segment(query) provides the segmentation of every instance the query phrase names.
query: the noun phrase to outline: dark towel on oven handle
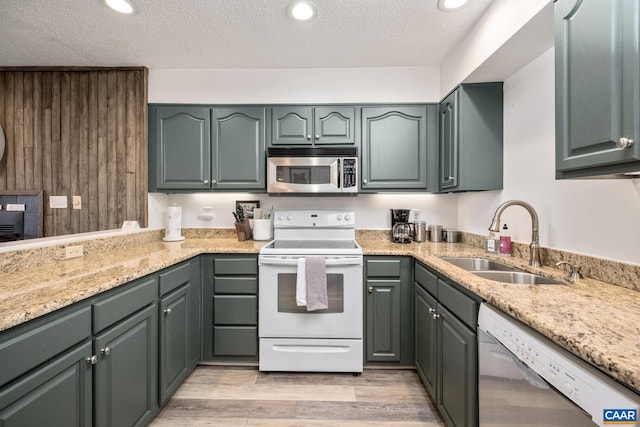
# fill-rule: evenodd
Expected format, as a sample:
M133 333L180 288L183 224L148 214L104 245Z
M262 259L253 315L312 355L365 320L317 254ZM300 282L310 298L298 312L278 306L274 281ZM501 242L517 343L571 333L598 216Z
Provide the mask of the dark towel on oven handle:
M326 266L326 261L324 257L306 257L305 261L306 269L306 281L307 311L314 311L328 308L327 281Z

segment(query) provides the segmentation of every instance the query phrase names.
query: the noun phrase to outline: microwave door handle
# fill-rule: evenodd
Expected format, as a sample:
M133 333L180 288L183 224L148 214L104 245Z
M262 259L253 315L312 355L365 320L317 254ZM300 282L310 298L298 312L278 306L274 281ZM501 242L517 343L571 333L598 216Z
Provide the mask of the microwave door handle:
M340 187L340 159L336 159L335 161L331 163L330 168L330 182L334 187L339 189Z

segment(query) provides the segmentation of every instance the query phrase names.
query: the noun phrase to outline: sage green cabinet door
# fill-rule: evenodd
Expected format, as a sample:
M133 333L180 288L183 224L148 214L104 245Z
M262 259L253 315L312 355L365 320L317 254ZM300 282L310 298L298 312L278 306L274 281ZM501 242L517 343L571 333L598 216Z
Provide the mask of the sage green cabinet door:
M84 360L92 355L91 342L86 342L49 362L11 385L0 390L0 425L20 427L25 426L92 426L92 366Z
M190 294L190 283L162 298L160 306L160 362L160 405L164 404L179 387L190 372L189 362L190 312L191 307Z
M313 109L310 107L275 107L271 109L272 119L272 130L271 145L311 145L313 142Z
M475 333L469 329L443 306L438 303L438 327L440 331L438 338L438 363L439 367L437 383L437 402L438 408L448 426L463 427L474 427L478 425L477 355L477 338Z
M414 313L415 319L415 340L414 344L415 352L415 363L417 371L426 387L428 391L432 396L436 395L437 353L437 321L435 317L437 302L433 297L416 282L414 299L415 309Z
M559 178L570 177L594 176L640 170L640 56L637 42L640 38L640 0L612 1L594 1L560 0L555 3L556 105L556 166ZM632 139L635 143L627 148L618 148L615 142L621 142L622 138Z
M438 183L440 192L498 190L503 188L503 83L479 83L460 85L440 103L439 114L439 152Z
M122 321L94 338L94 353L98 358L98 362L94 365L95 385L94 402L96 426L132 426L145 425L150 421L157 410L157 362L158 358L157 341L158 328L157 323L157 305L154 303Z
M192 106L149 106L150 127L149 142L150 191L165 190L202 190L210 188L211 172L210 160L211 140L211 108Z
M316 107L314 110L314 143L317 144L329 145L348 144L352 145L356 143L356 107Z
M236 108L216 108L212 110L213 118L211 173L213 189L228 190L266 190L266 175L265 171L266 157L266 109L261 107L238 107Z
M388 107L370 107L362 108L362 144L361 167L361 191L366 192L374 192L388 190L427 190L427 134L432 130L436 132L435 120L432 127L428 129L427 106L403 106L395 107Z
M366 353L368 362L399 362L401 353L400 342L400 280L385 280L371 279L366 281L367 295L366 311L367 321L367 346Z

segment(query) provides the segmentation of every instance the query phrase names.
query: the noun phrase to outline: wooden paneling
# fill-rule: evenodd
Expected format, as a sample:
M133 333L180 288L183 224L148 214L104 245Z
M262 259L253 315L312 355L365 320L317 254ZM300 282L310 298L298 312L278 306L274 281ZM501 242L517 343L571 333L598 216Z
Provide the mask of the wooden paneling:
M137 220L142 227L147 224L147 70L143 68L96 68L52 68L0 69L0 123L5 130L7 147L5 157L0 163L0 190L44 190L44 228L46 236L119 228L124 220ZM68 196L68 209L50 209L48 201L51 195ZM82 210L74 210L71 203L73 195L82 197Z

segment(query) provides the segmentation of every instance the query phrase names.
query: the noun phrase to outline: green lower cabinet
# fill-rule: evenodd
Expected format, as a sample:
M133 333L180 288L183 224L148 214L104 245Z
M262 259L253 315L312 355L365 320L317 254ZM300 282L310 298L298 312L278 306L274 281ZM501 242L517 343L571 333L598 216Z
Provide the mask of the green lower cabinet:
M475 330L480 299L431 271L421 263L415 261L415 318L415 364L418 373L437 406L448 427L474 427L478 425L478 396L477 373L478 356L477 349L477 336Z
M365 258L365 311L365 362L372 363L387 363L406 366L413 365L413 324L412 320L413 312L413 294L411 286L411 259L404 257L388 257L370 256Z
M257 256L253 255L210 255L203 257L203 278L205 285L203 289L203 359L230 362L254 362L258 360L258 269Z
M27 375L20 380L0 390L0 425L10 427L35 426L92 426L92 365L84 360L91 355L91 341L80 345L58 357L53 361Z
M437 318L433 317L436 311L437 303L436 299L421 287L416 284L414 297L415 309L415 341L414 341L416 369L431 396L436 396L437 353Z
M131 426L146 425L153 417L157 410L157 305L152 304L94 338L94 352L98 360L94 367L95 381L94 403L95 407L95 426Z
M190 289L189 283L176 291L162 298L160 306L160 376L159 380L160 388L160 404L164 404L181 384L190 372L189 359L189 335Z
M477 335L440 304L437 308L439 317L438 324L439 329L437 362L439 366L437 385L437 405L440 412L449 426L464 427L476 426L478 422L477 414L478 410L477 377Z

